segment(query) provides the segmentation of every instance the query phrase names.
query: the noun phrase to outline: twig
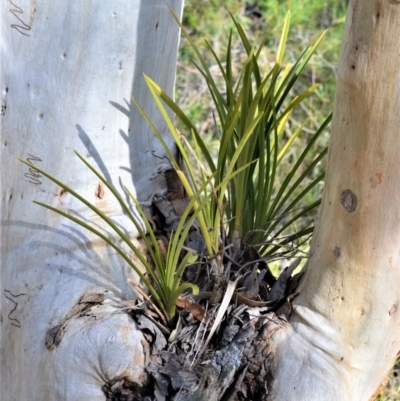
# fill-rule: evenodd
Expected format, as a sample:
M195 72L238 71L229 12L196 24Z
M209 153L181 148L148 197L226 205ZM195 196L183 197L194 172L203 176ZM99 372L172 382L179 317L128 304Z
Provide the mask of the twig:
M159 317L160 317L164 324L165 325L167 326L167 322L164 315L162 313L155 304L145 292L135 283L131 279L127 279L127 283L129 284L145 298L153 308Z

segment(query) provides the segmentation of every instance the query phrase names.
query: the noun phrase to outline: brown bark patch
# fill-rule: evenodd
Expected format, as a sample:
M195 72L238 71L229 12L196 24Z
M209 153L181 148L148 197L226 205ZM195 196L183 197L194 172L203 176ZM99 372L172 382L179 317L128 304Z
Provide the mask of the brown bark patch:
M6 111L7 106L6 105L5 101L2 101L2 103L0 109L0 116L4 116Z
M346 210L350 213L356 210L357 204L357 198L355 194L349 189L346 190L341 193L341 203Z
M104 185L101 183L99 183L97 187L95 192L95 196L100 199L103 199L105 194Z
M60 344L65 332L65 327L63 324L59 324L49 329L46 333L45 344L47 349L51 351L52 350Z
M397 305L393 305L390 309L388 313L389 313L390 316L394 315L396 313L397 309Z
M77 302L67 315L66 318L46 331L45 342L46 348L51 351L55 348L60 344L66 330L67 326L67 321L73 317L77 315L82 316L89 311L92 307L96 305L100 305L104 300L104 294L100 293L86 293L81 296Z
M57 194L57 196L60 200L67 192L64 188L60 188Z
M109 381L102 386L102 391L104 392L107 401L131 401L140 400L144 396L142 387L135 383L130 380L126 377L118 377Z
M383 180L383 174L379 172L377 174L376 172L376 176L378 179L378 183L381 184Z

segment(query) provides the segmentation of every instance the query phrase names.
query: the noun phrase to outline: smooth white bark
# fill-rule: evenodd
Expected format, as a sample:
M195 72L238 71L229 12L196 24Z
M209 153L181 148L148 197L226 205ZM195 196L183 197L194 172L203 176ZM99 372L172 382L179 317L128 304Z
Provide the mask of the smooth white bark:
M350 1L337 79L337 90L324 195L306 274L299 289L300 295L295 299L293 316L286 328L274 336L276 368L274 373L273 400L299 400L362 401L370 399L388 373L400 348L400 152L400 71L399 67L400 43L398 35L400 28L400 3L374 0Z
M165 161L161 148L129 100L133 92L162 129L162 124L140 76L145 72L171 93L173 88L178 31L163 1L69 2L54 0L39 4L32 0L2 2L1 153L2 173L1 358L1 395L3 400L104 400L103 384L118 376L142 383L144 358L140 334L132 320L109 303L95 307L87 314L70 314L81 296L88 293L100 293L115 301L132 299L136 295L125 282L133 273L103 243L68 221L31 203L35 199L73 210L89 220L100 224L99 219L54 185L15 160L16 156L27 158L66 182L135 234L107 190L103 193L96 178L73 156L72 148L87 156L118 188L121 182L133 188L142 202L149 200L154 192L162 191L162 181L155 175ZM400 89L399 54L400 5L396 2L364 1L353 0L350 4L338 75L337 95L324 197L307 272L294 303L294 313L289 323L271 337L275 360L272 396L274 400L368 400L379 386L400 348L400 269L400 182L399 131ZM58 346L50 350L45 346L46 332L60 323L66 331ZM167 1L180 13L181 1Z
M74 155L73 148L85 156L119 189L123 183L133 190L141 201L148 201L154 192L162 191L163 180L155 174L166 160L161 158L164 153L154 136L131 102L132 92L163 132L162 120L143 83L142 74L146 73L171 94L173 90L179 30L166 5L170 3L179 16L183 6L181 0L49 1L14 0L2 2L1 85L2 244L1 279L1 395L3 400L105 400L101 387L104 383L120 375L135 381L142 380L144 359L140 334L130 318L109 305L101 305L85 317L69 316L70 311L84 293L104 293L107 299L135 299L135 294L126 282L133 272L104 243L65 219L32 203L38 200L75 212L90 221L101 224L98 218L68 194L63 194L57 186L16 160L17 156L31 161L68 184L125 227L130 234L135 237L135 229L128 224L118 205L109 192L99 185L99 181ZM65 333L59 345L50 351L45 346L46 331L64 321Z

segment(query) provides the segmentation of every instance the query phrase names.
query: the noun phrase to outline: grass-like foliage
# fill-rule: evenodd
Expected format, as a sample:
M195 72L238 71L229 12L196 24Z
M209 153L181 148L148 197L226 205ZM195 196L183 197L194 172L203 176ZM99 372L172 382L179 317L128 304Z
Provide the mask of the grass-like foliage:
M298 178L296 174L330 120L330 115L313 136L281 183L276 180L277 173L289 149L306 124L307 120L290 136L285 139L285 126L293 110L319 86L314 84L297 96L291 95L294 85L324 36L323 32L315 43L304 51L294 65L283 65L283 58L290 24L290 11L286 15L274 66L266 73L261 72L258 61L266 36L258 46L252 46L241 25L232 17L236 29L240 37L247 56L241 71L235 77L232 68L231 33L226 46L225 62L221 61L206 40L207 48L212 54L223 78L223 84L220 88L200 51L171 9L171 11L200 61L195 66L205 79L217 113L220 138L217 160L213 159L195 125L173 99L168 96L154 81L145 76L147 84L175 140L193 184L193 190L169 150L163 142L189 196L200 193L198 187L210 176L214 176L213 185L206 186L203 196L213 192L210 201L199 215L199 222L206 240L208 253L212 256L225 239L242 238L253 244L263 244L260 249L261 255L272 255L289 243L311 234L314 227L304 226L293 232L294 223L302 222L303 217L320 204L320 199L306 206L301 201L325 177L323 172L313 176L317 165L327 153L327 148L317 155L308 167L303 169ZM181 121L193 138L193 148L182 145L180 137L164 105L175 113L176 117ZM201 172L197 176L190 160L190 155L196 159ZM157 135L162 140L149 118L145 116ZM307 182L308 177L313 177L311 182Z
M198 256L185 247L185 241L195 220L203 238L212 275L221 279L223 273L224 249L232 244L240 250L241 239L256 247L260 255L267 256L282 251L287 243L310 234L314 228L305 226L293 232L292 227L320 203L319 199L304 207L302 200L324 177L323 173L313 174L314 170L327 151L323 150L301 173L296 175L310 151L330 120L329 116L310 141L282 181L275 178L289 149L306 124L306 119L290 137L285 137L285 127L292 111L316 89L315 84L297 96L291 96L292 88L324 35L320 36L314 45L305 50L294 65L283 65L283 57L289 29L290 12L285 19L275 64L268 72L262 73L257 60L264 45L252 46L240 24L232 17L235 28L241 39L247 57L239 74L234 76L232 65L231 33L227 43L225 61L221 61L212 48L208 45L223 78L222 88L214 79L201 53L181 24L177 16L173 14L200 61L195 65L205 79L217 113L220 140L217 160L213 159L195 126L177 104L156 83L145 75L145 81L175 141L185 169L168 147L162 136L136 100L133 100L164 147L188 198L188 204L175 229L170 235L165 255L147 217L139 204L127 187L124 191L136 211L95 168L76 152L77 156L104 184L119 202L124 213L129 217L143 241L149 255L149 259L137 248L126 233L113 220L67 185L28 161L20 160L39 172L79 200L99 216L117 234L112 236L76 216L46 204L35 202L71 220L95 234L116 250L138 275L153 297L162 313L164 322L172 322L176 312L176 303L183 292L191 290L194 295L200 291L196 284L181 281L187 265L195 262ZM192 144L178 133L169 114L171 110L184 125L192 138ZM145 269L145 275L130 256L131 251ZM290 235L276 239L287 230L292 230ZM305 181L312 175L312 182Z
M184 241L192 224L201 209L192 213L193 206L197 201L198 196L193 196L186 209L175 231L171 235L166 256L162 254L161 248L150 223L140 205L127 187L123 187L140 215L136 216L128 204L111 184L89 163L80 155L80 154L74 151L83 162L106 186L119 202L125 214L130 218L144 242L150 257L150 263L141 250L137 248L126 233L110 218L71 188L35 165L25 160L19 160L49 179L79 200L94 212L116 233L118 238L133 252L145 269L147 274L143 274L140 268L135 263L121 245L113 237L109 236L94 226L79 218L62 210L40 202L33 202L53 211L69 219L100 237L117 252L138 275L155 300L164 315L166 322L170 322L175 315L177 300L182 293L188 290L192 290L193 294L198 294L199 290L197 286L191 283L182 283L181 281L185 268L196 261L197 256L191 252L187 252L181 257L184 245Z

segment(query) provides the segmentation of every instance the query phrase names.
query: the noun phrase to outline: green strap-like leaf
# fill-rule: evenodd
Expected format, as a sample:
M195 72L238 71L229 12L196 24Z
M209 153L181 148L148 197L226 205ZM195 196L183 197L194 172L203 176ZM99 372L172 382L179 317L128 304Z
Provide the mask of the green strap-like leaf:
M290 21L290 11L288 11L285 17L284 21L284 25L283 27L281 36L277 53L277 61L276 59L277 64L281 65L282 63L286 44L289 31Z
M91 226L81 219L79 219L61 210L51 206L37 201L32 202L37 204L54 212L63 216L79 225L98 236L98 237L102 239L110 246L117 251L120 256L132 267L135 272L140 278L151 293L165 314L166 314L163 301L160 298L158 294L153 286L149 281L135 265L131 260L127 254L112 241L106 236L98 230ZM151 267L146 260L143 264L149 274L153 271ZM135 253L137 257L141 253L136 249ZM154 280L157 282L157 279Z

